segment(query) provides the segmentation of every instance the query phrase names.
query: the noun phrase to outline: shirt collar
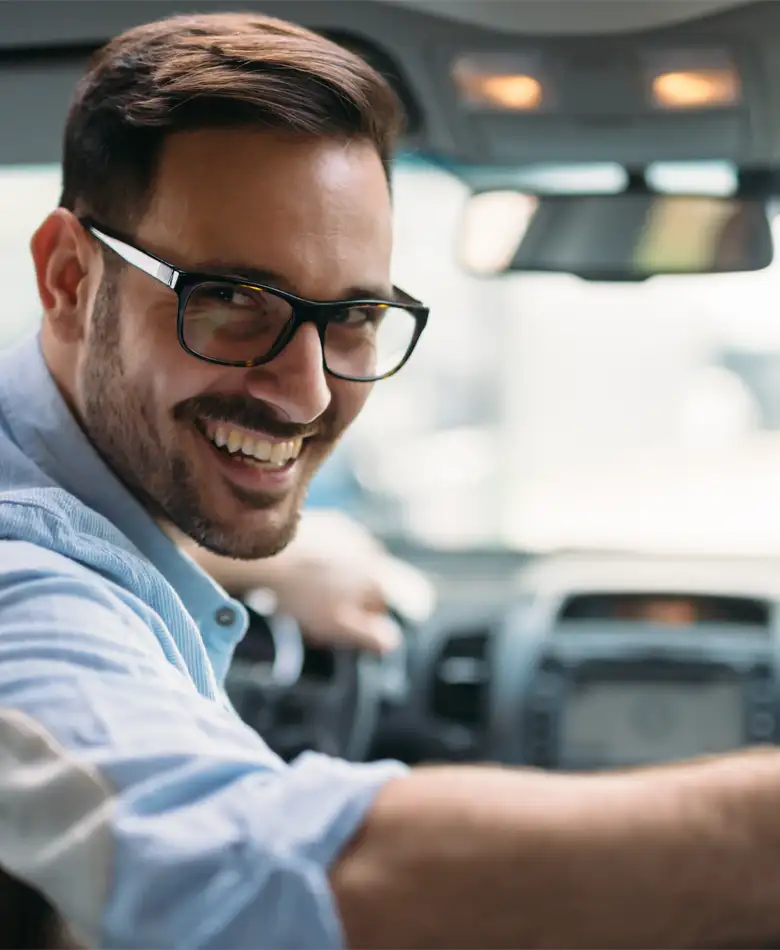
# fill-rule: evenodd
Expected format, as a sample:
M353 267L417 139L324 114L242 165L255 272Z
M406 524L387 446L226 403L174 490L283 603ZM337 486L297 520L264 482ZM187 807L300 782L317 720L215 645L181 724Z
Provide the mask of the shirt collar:
M236 643L244 636L248 622L246 611L174 544L100 457L71 413L49 371L42 353L39 336L34 335L3 354L0 372L0 397L14 440L22 451L56 484L110 521L167 580L199 627L219 679L221 671L217 668L228 662Z

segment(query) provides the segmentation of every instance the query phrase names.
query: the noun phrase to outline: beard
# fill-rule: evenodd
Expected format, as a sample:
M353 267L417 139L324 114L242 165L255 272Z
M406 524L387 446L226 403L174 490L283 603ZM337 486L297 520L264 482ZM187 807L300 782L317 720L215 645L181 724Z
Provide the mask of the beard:
M282 502L291 509L289 516L250 535L210 513L196 479L194 468L186 453L176 447L174 438L167 439L154 413L155 400L151 384L145 385L127 373L123 357L116 274L106 274L97 296L79 382L79 400L83 426L94 447L117 476L158 523L169 524L214 554L239 559L269 558L284 549L294 537L306 491L305 483L297 491L298 496ZM187 400L175 407L167 430L174 436L179 423L195 419L206 403L211 416L246 425L248 420L273 435L283 424L272 421L269 407L233 396L203 396ZM235 491L235 496L250 511L278 509L280 499ZM301 428L287 425L283 436L295 437Z

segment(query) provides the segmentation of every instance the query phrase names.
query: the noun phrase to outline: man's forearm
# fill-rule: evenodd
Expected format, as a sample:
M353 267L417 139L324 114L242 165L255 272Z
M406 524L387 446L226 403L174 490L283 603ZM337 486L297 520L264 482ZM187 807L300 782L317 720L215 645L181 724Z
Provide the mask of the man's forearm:
M780 753L771 750L643 772L578 777L495 769L422 769L388 785L378 797L361 832L332 870L332 881L350 946L358 948L685 947L750 947L780 945Z

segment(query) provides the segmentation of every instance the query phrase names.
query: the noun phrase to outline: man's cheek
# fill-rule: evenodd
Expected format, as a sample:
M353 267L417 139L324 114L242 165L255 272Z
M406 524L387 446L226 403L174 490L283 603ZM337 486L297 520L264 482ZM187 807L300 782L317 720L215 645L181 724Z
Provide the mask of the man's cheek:
M339 433L343 432L357 417L365 406L373 388L373 384L349 382L343 381L344 391L337 403L337 415L339 419Z

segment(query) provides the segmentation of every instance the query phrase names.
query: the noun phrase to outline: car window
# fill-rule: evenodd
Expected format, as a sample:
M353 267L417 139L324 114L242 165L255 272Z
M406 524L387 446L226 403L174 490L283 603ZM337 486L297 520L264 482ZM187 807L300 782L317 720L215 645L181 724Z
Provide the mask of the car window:
M58 203L60 180L59 168L55 166L0 167L0 283L3 299L3 315L0 321L0 346L8 345L38 323L40 313L33 268L28 247L33 232L43 218Z
M780 453L780 319L777 315L780 263L754 274L652 279L639 285L589 283L566 275L517 275L491 280L468 277L456 264L457 231L467 196L466 186L446 171L418 159L404 158L395 170L395 282L431 306L430 324L413 359L397 378L377 384L367 408L321 480L320 500L332 499L366 519L380 534L440 547L494 546L544 549L580 545L739 552L780 552L780 506L776 502ZM38 324L39 308L27 245L34 228L58 200L59 169L48 166L0 169L0 277L5 296L0 345L6 345Z

